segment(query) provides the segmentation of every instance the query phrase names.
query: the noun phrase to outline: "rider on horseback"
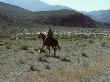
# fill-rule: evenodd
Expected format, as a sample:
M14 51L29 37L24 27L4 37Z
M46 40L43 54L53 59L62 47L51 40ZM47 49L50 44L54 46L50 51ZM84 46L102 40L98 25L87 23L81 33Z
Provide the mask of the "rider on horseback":
M47 35L47 37L53 38L53 32L50 28Z
M44 39L47 40L49 42L51 42L53 39L53 32L50 28L47 34L47 37Z
M45 35L41 33L40 32L39 37L42 37L43 42L42 47L40 51L43 50L44 45L45 46L47 46L47 48L49 51L50 54L50 48L51 46L54 51L55 54L56 52L56 50L59 49L60 50L61 49L58 43L58 39L57 41L53 36L53 32L50 28L46 37Z

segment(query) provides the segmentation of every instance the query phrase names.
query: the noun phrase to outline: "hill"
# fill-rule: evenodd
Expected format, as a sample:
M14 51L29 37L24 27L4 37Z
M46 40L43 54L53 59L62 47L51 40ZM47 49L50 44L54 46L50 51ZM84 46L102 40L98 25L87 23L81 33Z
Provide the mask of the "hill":
M16 15L20 15L25 14L31 12L27 10L13 5L8 4L1 2L0 3L0 14L10 16Z
M1 19L0 24L3 25L3 24L7 26L11 25L23 27L35 27L40 24L41 25L48 25L63 26L81 27L90 27L92 28L97 27L96 24L96 22L88 16L85 15L74 10L64 10L66 9L61 10L47 11L33 12L26 10L22 8L21 8L11 5L3 3L1 3L0 6L1 6L0 9L0 17ZM3 22L4 20L5 24ZM11 24L10 22L11 20ZM7 25L8 24L10 25Z
M53 25L60 26L66 26L81 27L96 27L95 21L93 20L89 17L83 14L73 10L55 10L57 11L52 11L42 12L38 12L34 13L38 16L31 21L34 23L38 23L39 22L41 24ZM39 16L39 20L38 18ZM42 19L43 17L43 21Z
M94 11L83 13L91 17L98 22L109 23L110 23L110 9L108 10L104 10Z
M70 8L65 6L57 5L50 5L43 2L39 0L1 0L2 2L9 3L9 4L17 6L31 11L47 11L54 10L67 9L72 9Z
M0 25L5 26L13 26L11 25L16 26L17 26L21 24L24 25L23 23L26 23L24 21L25 17L26 19L28 15L32 13L31 11L25 9L12 5L1 2L0 3Z

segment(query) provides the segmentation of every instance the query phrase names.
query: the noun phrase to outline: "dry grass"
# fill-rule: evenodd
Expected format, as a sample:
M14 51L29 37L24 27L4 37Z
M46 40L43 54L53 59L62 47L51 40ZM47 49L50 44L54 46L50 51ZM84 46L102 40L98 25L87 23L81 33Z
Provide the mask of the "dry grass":
M7 70L11 71L9 70L15 71L14 73L16 73L16 69L17 68L21 71L20 73L13 76L13 78L10 74L10 71L7 76L12 79L8 79L11 81L12 81L14 76L15 79L16 77L15 82L90 82L84 80L88 80L89 76L91 78L95 76L96 78L97 79L98 79L97 75L99 74L99 75L106 70L108 69L106 68L110 68L110 62L109 58L108 61L106 58L109 57L109 45L110 40L108 38L107 40L102 37L102 39L92 38L88 38L84 35L78 36L76 34L76 38L75 36L64 36L59 34L58 41L62 48L62 51L57 53L59 57L64 58L62 59L63 60L50 57L46 59L38 56L44 55L46 54L39 54L39 46L40 48L42 44L41 39L37 38L37 35L33 36L20 36L20 38L16 40L12 40L4 39L0 41L0 46L2 51L1 58L2 60L2 54L5 59L4 54L5 53L6 53L6 57L9 61L3 61L9 63L8 65L10 65L10 62L8 62L11 61L12 62L10 58L16 59L16 61L14 61L15 64L17 60L17 62L19 64L14 66L15 70L12 70L12 68L8 69L6 68ZM104 61L102 56L105 56ZM5 77L6 76L3 76L4 78L3 78L5 82ZM7 71L2 73L6 73L7 75ZM58 65L57 63L56 59L57 61L58 59ZM95 63L94 63L96 60L98 61ZM36 67L41 67L40 69ZM48 62L48 61L52 61L53 62ZM34 68L34 64L35 62L35 66ZM9 54L8 55L7 53L9 52ZM4 50L5 48L6 50L6 51ZM24 66L24 68L21 67ZM48 63L49 65L46 64ZM9 55L9 57L7 56ZM68 59L65 59L66 58ZM47 60L48 59L50 60ZM53 66L54 65L56 66Z
M73 67L69 67L63 68L56 70L53 71L49 74L35 74L37 73L28 74L25 76L18 78L17 77L15 82L81 82L81 79L83 79L89 76L91 77L99 73L100 72L101 72L106 69L110 67L110 60L106 60L102 61L103 60L98 60L96 64L92 65L85 67L87 66L83 67L79 66L75 66L73 69Z

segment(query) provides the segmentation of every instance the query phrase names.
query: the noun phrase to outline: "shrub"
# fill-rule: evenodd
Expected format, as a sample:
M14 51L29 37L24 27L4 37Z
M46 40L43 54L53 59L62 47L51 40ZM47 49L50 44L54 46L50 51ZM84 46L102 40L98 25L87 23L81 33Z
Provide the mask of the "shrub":
M46 69L50 70L52 68L48 65L46 65Z
M30 66L30 71L38 71L37 67L33 65Z
M109 46L106 42L102 42L101 47L104 47L109 48Z
M90 38L88 42L92 44L95 42L91 39Z
M25 64L25 61L21 59L20 58L18 64Z
M7 45L6 48L7 49L11 49L11 46Z
M72 62L70 60L66 58L62 58L61 61L66 62Z
M3 46L8 44L8 42L0 42L0 46Z
M82 52L82 56L86 58L88 57L87 54L83 53Z
M39 51L39 48L37 48L33 50L38 51Z
M21 50L28 50L28 46L26 45L22 45Z

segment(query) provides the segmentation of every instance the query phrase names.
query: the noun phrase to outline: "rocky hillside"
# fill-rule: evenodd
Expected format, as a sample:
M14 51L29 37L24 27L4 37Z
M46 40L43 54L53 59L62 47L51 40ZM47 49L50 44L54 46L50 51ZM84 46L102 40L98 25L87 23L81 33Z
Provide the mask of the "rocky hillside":
M33 23L37 23L51 25L62 26L66 26L81 27L93 27L91 28L96 27L96 24L94 20L87 16L82 14L82 13L77 12L72 10L73 11L69 10L59 10L61 11L56 11L46 12L42 12L42 16L40 15L39 17L41 16L41 18L39 19L37 18L36 18L33 20L32 21ZM43 20L41 20L41 19L43 16ZM36 14L38 14L37 12Z
M87 16L74 10L68 10L63 9L63 10L50 11L40 12L33 13L36 14L35 18L33 18L32 23L37 23L51 25L62 26L66 26L81 27L97 27L96 24L96 22L94 20Z

